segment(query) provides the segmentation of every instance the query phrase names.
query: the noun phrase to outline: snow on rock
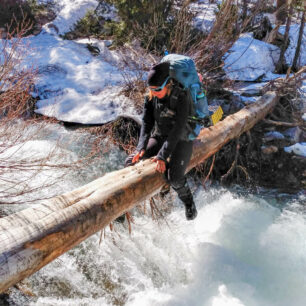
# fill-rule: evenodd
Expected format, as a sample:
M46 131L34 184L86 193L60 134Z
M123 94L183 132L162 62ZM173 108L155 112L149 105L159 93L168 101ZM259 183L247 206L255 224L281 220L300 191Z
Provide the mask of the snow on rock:
M258 96L262 94L262 90L265 86L268 83L266 82L262 82L260 83L256 83L252 84L244 83L236 85L235 84L234 90L225 88L223 89L228 90L235 94L245 96L247 97Z
M239 39L235 43L225 56L224 61L225 64L224 69L228 77L233 80L248 81L254 81L264 76L266 73L274 71L276 63L279 57L280 52L279 48L273 45L254 39L252 33L246 33L241 35Z
M111 51L107 48L112 45L112 41L106 40L101 40L93 38L84 38L82 39L78 39L74 41L84 46L90 45L99 49L100 53L98 58L102 59L108 63L110 63L113 65L120 66L120 65L122 61L120 54L116 52L112 51Z
M266 82L273 80L275 80L279 78L285 78L286 76L286 74L276 74L270 71L269 72L268 71L262 79L262 81L268 81ZM289 77L292 77L293 75L294 74L290 74Z
M304 113L302 117L303 120L306 121L306 113Z
M299 142L301 134L302 134L302 130L298 127L293 127L288 129L283 132L284 136L286 136L292 143L296 143Z
M287 147L284 148L284 151L288 153L292 153L296 155L303 156L301 157L306 157L306 144L305 142L303 143L297 143L291 146Z
M286 51L285 56L286 61L288 65L292 65L295 54L296 49L298 40L300 26L299 24L295 24L290 26L289 35L290 43ZM306 65L306 27L304 27L304 29L301 47L299 60L298 61L299 66L301 67ZM285 33L285 26L281 26L279 30L280 33L283 34Z
M56 34L60 34L62 35L69 31L78 20L84 17L88 10L94 10L98 5L98 0L54 0L50 1L55 5L57 13L57 17L50 23L43 26L44 30L50 33ZM51 23L54 26L50 26Z
M249 97L239 96L241 102L245 105L253 104L254 103L258 101L259 97Z
M212 28L216 19L216 14L214 13L218 10L217 4L219 4L223 1L217 1L217 3L210 3L209 0L200 0L195 3L191 3L189 6L190 10L195 14L194 20L193 18L194 27L206 33L210 31Z

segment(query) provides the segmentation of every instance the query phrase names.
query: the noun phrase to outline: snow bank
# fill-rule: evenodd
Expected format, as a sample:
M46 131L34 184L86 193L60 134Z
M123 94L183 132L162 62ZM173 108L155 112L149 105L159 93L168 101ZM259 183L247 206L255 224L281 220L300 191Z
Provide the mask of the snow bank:
M48 116L56 117L57 119L72 122L85 123L104 123L114 119L125 111L129 114L135 113L132 101L118 94L124 81L123 77L116 65L120 60L120 56L114 51L109 51L107 46L110 42L98 41L94 41L101 51L101 55L97 56L93 56L86 47L89 40L72 41L63 40L58 36L43 32L37 36L26 38L23 43L31 45L31 49L26 60L27 65L35 65L38 69L38 75L33 96L39 97L40 101L37 104L37 113ZM112 91L107 87L113 86Z
M286 51L285 56L286 62L288 65L292 65L296 50L298 39L300 26L299 24L295 24L290 27L289 34L290 43ZM301 47L299 60L298 61L299 66L301 67L306 65L306 27L304 27L304 29ZM280 33L283 34L285 33L285 26L281 26L279 30Z
M131 101L127 98L118 94L122 87L114 86L106 87L97 94L91 94L87 92L82 92L78 91L74 88L69 88L65 89L64 94L56 97L37 101L37 108L36 112L50 117L55 117L59 120L67 122L73 122L85 124L96 124L105 123L114 120L120 115L135 114L135 110Z
M115 119L121 115L135 115L136 111L131 100L119 94L127 76L132 80L135 74L133 71L121 73L119 67L122 63L122 55L118 52L109 50L110 41L102 41L95 39L81 39L74 41L64 40L59 36L70 30L73 25L91 9L99 8L101 14L105 13L104 7L98 6L98 0L46 0L54 5L57 15L56 19L51 23L45 25L40 35L24 38L24 45L30 45L26 56L25 65L38 67L38 75L32 95L40 99L37 103L36 113L48 116L55 117L59 120L85 124L99 124L108 122ZM92 55L86 47L89 45L97 47L101 53L97 56ZM129 61L135 56L130 53L126 55ZM136 58L144 64L147 60Z
M225 56L224 61L225 64L224 69L228 77L233 80L248 81L254 81L264 76L268 73L274 71L276 63L279 57L280 52L279 48L273 45L254 39L252 33L245 33L247 34L242 34Z

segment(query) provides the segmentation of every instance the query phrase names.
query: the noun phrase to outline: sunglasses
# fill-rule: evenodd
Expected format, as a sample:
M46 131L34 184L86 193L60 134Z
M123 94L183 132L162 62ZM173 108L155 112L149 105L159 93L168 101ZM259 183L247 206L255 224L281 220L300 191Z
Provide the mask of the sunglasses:
M170 77L169 75L164 82L160 87L154 88L149 87L151 91L158 92L162 91L166 85Z

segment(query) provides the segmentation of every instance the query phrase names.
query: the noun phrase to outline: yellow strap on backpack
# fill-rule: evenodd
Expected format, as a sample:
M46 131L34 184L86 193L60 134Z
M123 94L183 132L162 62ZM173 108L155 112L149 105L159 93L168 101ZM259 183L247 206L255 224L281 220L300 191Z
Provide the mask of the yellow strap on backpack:
M222 110L221 106L219 106L210 117L211 119L212 124L214 125L221 120L223 114L223 110Z

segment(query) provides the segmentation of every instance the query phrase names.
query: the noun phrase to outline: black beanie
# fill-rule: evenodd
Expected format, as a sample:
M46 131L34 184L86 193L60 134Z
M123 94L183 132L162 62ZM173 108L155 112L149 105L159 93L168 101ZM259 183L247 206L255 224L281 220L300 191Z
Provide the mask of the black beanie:
M169 75L169 69L170 63L168 62L162 62L164 63L160 63L152 67L148 74L148 85L151 86L161 86Z

